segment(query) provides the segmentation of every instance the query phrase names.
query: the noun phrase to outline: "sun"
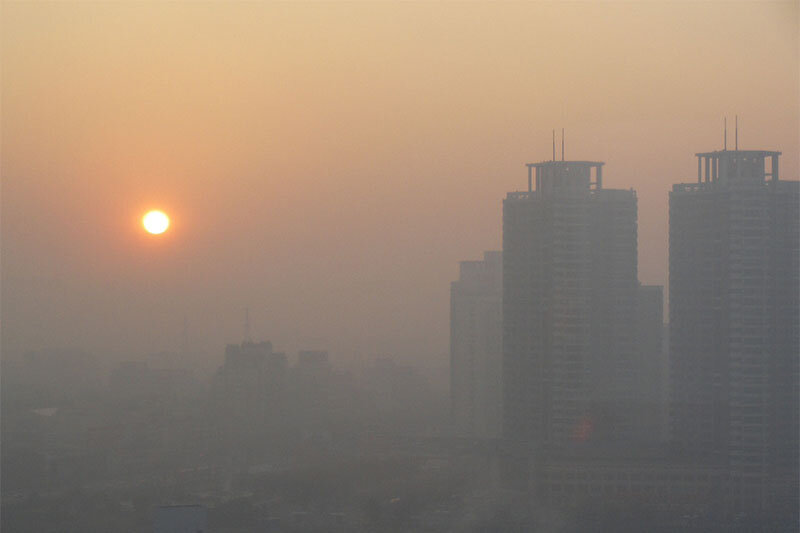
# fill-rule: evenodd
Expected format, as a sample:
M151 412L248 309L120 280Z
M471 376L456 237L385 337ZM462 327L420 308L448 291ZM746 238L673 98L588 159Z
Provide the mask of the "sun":
M164 233L168 228L170 224L169 217L164 212L157 210L152 210L145 214L142 219L142 224L147 232L155 235Z

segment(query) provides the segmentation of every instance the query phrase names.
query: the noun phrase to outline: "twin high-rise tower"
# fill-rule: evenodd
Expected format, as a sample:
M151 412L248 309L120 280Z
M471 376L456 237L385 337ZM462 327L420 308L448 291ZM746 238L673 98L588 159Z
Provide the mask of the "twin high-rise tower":
M646 414L655 402L647 402L647 390L652 390L651 375L639 341L637 315L640 288L637 273L637 199L634 190L604 189L602 183L603 162L581 161L550 161L528 164L528 191L509 193L503 204L503 284L504 436L513 442L526 443L540 450L558 449L588 441L595 443L636 440L659 431L649 425L658 419ZM653 361L659 354L648 354Z
M779 152L727 150L698 154L698 182L674 185L670 195L670 265L671 425L673 442L682 455L706 462L722 463L730 471L732 496L742 502L763 502L797 498L800 401L798 394L800 347L800 304L800 237L799 182L779 180Z
M738 150L699 153L697 182L674 185L670 194L669 246L670 312L668 365L663 363L661 343L663 294L660 287L641 287L637 273L637 200L635 191L603 188L603 162L555 160L528 164L528 190L509 193L503 203L502 308L502 436L509 445L541 466L564 458L615 457L623 462L658 441L670 444L664 452L647 452L662 479L671 479L671 468L702 469L708 479L725 479L712 493L722 493L733 509L797 516L800 436L800 182L779 180L779 152ZM485 380L478 365L465 370L463 354L474 348L475 331L494 332L494 341L480 338L480 346L498 346L500 332L481 324L474 297L464 299L466 284L454 284L452 316L453 375L463 383ZM454 388L454 415L460 416L462 434L480 438L463 406L469 406ZM498 288L483 283L484 300Z

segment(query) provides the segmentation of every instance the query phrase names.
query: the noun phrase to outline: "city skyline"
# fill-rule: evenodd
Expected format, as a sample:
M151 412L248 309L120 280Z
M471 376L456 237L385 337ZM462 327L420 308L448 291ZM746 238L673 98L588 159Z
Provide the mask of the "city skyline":
M0 177L0 489L0 529L9 531L149 531L237 533L244 531L402 531L693 532L796 531L800 513L800 1L700 2L602 0L598 2L141 2L32 2L0 1Z
M497 438L486 431L486 413L502 410L503 422L498 455L505 485L540 503L572 498L575 492L612 494L606 504L649 490L681 500L689 498L705 509L699 522L737 515L755 517L762 525L775 516L783 529L797 523L798 479L798 426L800 282L800 181L780 179L780 151L739 149L736 128L733 148L697 153L697 181L674 184L670 193L669 292L672 302L664 345L663 286L645 286L637 278L637 191L604 188L603 161L558 160L554 133L552 160L528 164L527 191L509 192L504 202L502 276L499 259L461 262L460 279L451 286L451 423L455 437L478 440ZM501 282L502 313L493 309ZM489 370L502 359L501 381ZM647 480L647 488L636 486L635 480ZM502 333L492 325L502 320Z

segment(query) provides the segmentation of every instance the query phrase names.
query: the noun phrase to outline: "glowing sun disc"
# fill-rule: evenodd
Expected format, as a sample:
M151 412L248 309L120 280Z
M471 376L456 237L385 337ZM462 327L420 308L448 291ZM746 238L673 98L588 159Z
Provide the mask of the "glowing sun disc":
M163 211L154 210L145 214L142 220L142 224L147 232L153 234L160 234L164 232L168 229L170 223L169 218Z

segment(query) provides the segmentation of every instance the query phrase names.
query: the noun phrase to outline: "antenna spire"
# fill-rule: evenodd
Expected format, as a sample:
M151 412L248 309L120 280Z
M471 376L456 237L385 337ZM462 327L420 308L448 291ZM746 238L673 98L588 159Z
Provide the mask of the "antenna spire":
M562 130L561 149L561 160L564 161L565 159L564 152L565 154L564 144L564 140L565 136L564 133L564 129L562 126Z
M552 132L552 160L555 161L556 159L556 148L555 133L555 129L553 129Z
M737 152L738 150L738 115L736 115L735 118L735 148Z
M726 152L727 148L727 117L725 117L724 120L724 149Z

